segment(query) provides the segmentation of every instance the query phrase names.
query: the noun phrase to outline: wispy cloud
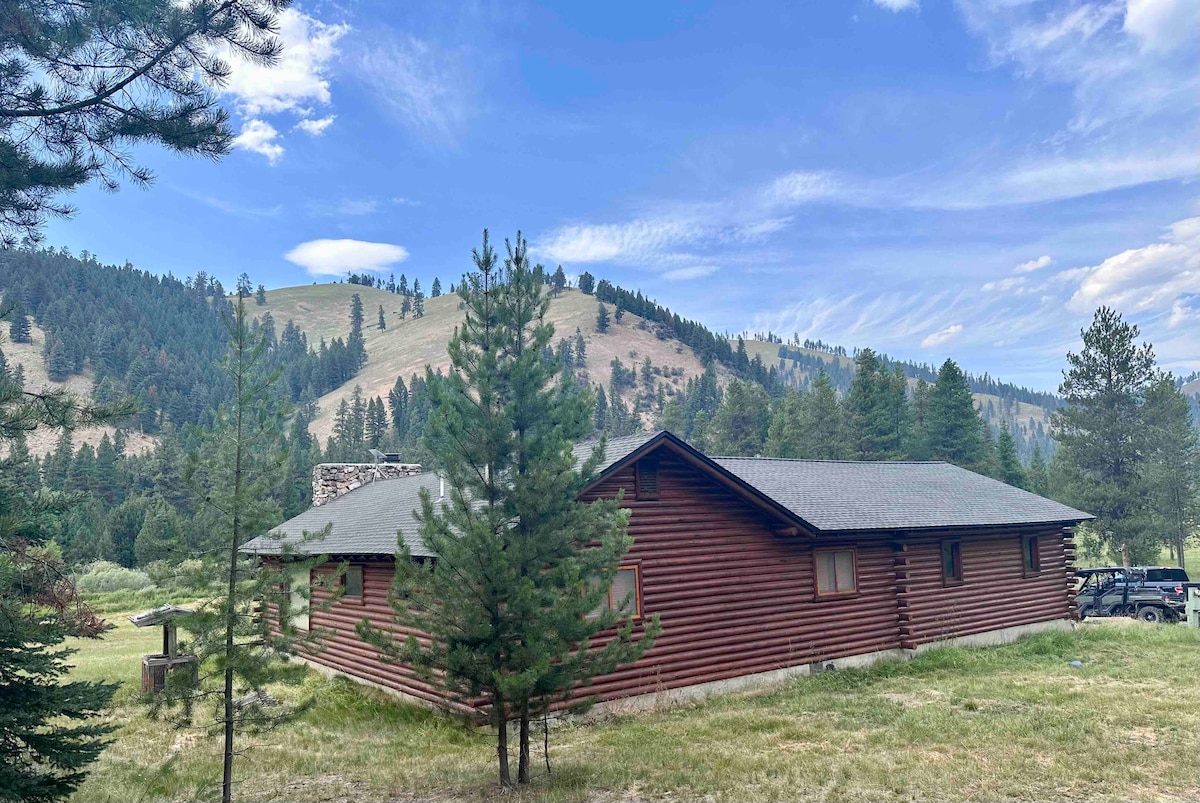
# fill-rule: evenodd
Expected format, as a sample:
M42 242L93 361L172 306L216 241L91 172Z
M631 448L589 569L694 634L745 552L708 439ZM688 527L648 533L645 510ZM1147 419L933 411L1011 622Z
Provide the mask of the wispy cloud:
M676 269L663 273L662 278L668 281L678 281L695 279L710 275L716 272L720 266L710 265L702 265Z
M920 344L922 348L931 348L943 345L956 338L963 330L963 325L955 323L928 335L922 339Z
M875 5L893 12L897 12L911 10L917 10L919 6L918 0L874 0Z
M304 119L300 121L295 125L293 130L300 130L314 137L321 136L335 120L335 116L331 115L326 117L314 119Z
M299 244L284 255L285 259L304 268L311 276L338 276L353 271L381 271L405 261L409 254L405 248L395 244L372 242L350 239L316 239Z
M1049 255L1044 255L1035 259L1024 262L1016 266L1014 270L1014 274L1025 274L1037 271L1050 265L1053 261Z
M383 108L408 129L429 144L454 147L474 112L476 83L463 48L446 48L410 34L384 31L357 51L354 57L357 75L367 85Z
M274 166L284 154L284 149L279 140L279 133L270 123L259 119L252 119L243 124L242 131L233 141L234 147L257 153L267 158L268 162Z

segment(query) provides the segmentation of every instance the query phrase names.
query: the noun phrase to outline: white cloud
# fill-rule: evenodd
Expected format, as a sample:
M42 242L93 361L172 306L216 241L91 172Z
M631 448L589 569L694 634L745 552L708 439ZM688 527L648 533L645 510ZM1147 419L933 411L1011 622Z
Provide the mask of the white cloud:
M221 88L224 93L233 97L240 111L249 117L288 111L303 111L312 105L328 105L331 101L329 79L330 66L338 51L338 42L350 29L348 25L328 25L293 8L288 8L278 14L278 37L282 45L282 52L276 64L269 66L248 61L230 53L228 46L220 55L229 63L231 71L227 81Z
M472 114L475 100L475 82L466 62L464 51L439 48L430 42L411 35L390 33L359 51L355 58L358 75L368 86L385 109L403 124L427 142L448 146L454 145Z
M838 191L838 184L829 173L817 171L794 171L775 179L764 191L764 198L769 202L788 204L797 204L831 198Z
M789 215L785 217L769 218L740 226L735 230L735 236L740 239L749 240L758 240L784 229L795 219Z
M329 126L336 120L334 114L323 118L313 119L304 119L300 121L294 126L294 130L300 130L315 137L322 135Z
M279 137L278 131L269 123L260 119L252 119L243 124L242 132L233 140L233 146L254 152L266 157L269 163L275 165L284 153L284 149L278 141Z
M908 10L916 10L919 6L918 0L874 0L875 5L893 12L898 12Z
M1136 38L1144 49L1162 52L1174 50L1196 36L1200 28L1200 4L1193 0L1128 0L1123 27L1125 31Z
M1051 257L1046 254L1035 259L1024 262L1018 265L1014 270L1014 274L1024 274L1034 272L1050 265L1053 261Z
M337 276L352 271L381 271L406 260L409 254L403 246L350 239L318 239L299 244L284 255L285 259L306 269L309 274L315 276Z
M1022 287L1026 284L1026 278L1018 276L1013 276L1002 279L988 282L982 285L981 289L986 292L1003 292Z
M920 345L924 348L930 348L942 345L957 337L963 330L962 324L953 324L928 335L922 339Z
M643 262L675 246L704 235L704 227L695 221L663 219L649 219L620 224L592 225L569 225L555 230L546 238L535 244L535 251L554 261L577 263L621 262Z
M1098 265L1087 268L1079 274L1079 283L1069 302L1073 310L1084 311L1106 304L1128 312L1171 312L1178 301L1200 291L1200 216L1171 223L1162 242L1127 250L1106 259Z
M668 281L677 281L694 279L710 275L720 268L714 265L703 265L683 268L672 270L663 274L662 278Z

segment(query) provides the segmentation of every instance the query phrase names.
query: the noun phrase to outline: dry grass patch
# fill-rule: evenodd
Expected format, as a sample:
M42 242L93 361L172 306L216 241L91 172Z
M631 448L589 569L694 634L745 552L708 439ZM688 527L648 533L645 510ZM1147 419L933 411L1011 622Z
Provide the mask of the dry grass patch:
M550 778L540 768L532 789L507 799L526 801L769 801L807 799L832 801L1011 800L1195 800L1200 792L1200 634L1175 626L1088 624L1075 633L1045 633L1003 648L936 650L909 662L800 678L770 690L748 691L678 707L561 726L552 733ZM238 767L242 800L328 801L484 800L495 796L492 741L486 733L348 682L311 674L302 692L316 696L316 708L274 734L244 742L249 748ZM90 803L210 799L219 773L219 752L214 740L192 740L146 718L133 702L131 687L122 691L115 715L124 727L76 799ZM136 680L138 654L152 650L156 635L122 626L104 642L86 644L78 659L80 676ZM1086 663L1081 671L1067 665L1076 658Z

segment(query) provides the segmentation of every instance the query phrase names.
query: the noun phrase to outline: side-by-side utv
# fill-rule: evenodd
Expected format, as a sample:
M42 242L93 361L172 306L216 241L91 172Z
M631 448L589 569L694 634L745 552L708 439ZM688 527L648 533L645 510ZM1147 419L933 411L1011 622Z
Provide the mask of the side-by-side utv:
M1138 618L1148 622L1177 622L1183 615L1183 609L1174 595L1161 588L1142 584L1143 577L1140 569L1125 567L1099 567L1076 570L1075 599L1080 618L1126 616Z

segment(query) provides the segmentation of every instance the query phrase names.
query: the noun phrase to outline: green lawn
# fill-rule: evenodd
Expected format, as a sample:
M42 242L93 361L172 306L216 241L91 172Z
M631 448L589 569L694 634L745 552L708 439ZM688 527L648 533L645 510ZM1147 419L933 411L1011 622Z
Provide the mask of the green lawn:
M1200 800L1200 632L1124 621L1083 625L1077 633L1046 633L1003 648L938 650L910 662L798 679L771 690L741 693L672 709L553 730L551 778L541 769L525 800L569 801L984 800ZM237 769L239 800L295 801L481 800L494 796L492 741L487 734L345 681L331 681L311 673L303 692L315 695L318 704L300 719L267 736L245 738ZM138 631L116 616L120 626L103 641L79 644L76 677L124 680L115 715L122 728L75 799L89 803L211 799L220 773L216 740L150 721L133 702L141 653L155 649L157 630ZM1068 666L1075 658L1086 663L1081 671Z

